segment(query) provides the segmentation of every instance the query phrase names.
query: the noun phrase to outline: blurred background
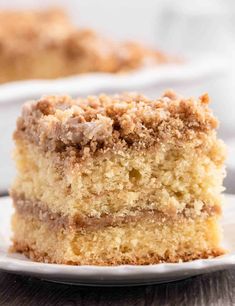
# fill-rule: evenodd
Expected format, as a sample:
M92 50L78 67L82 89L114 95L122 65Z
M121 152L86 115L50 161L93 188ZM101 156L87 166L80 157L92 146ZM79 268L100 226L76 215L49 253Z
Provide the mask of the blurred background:
M0 0L0 9L39 9L57 6L64 8L78 27L90 27L106 35L116 39L128 39L141 41L173 55L177 55L188 60L199 58L210 59L211 57L218 58L223 67L207 77L187 82L170 82L159 85L141 89L145 94L157 95L161 93L164 88L172 87L184 95L199 96L204 92L208 92L212 100L211 106L221 122L219 134L228 145L228 159L227 163L228 173L225 183L228 193L235 193L235 97L234 93L235 81L235 0L201 0L193 1L183 0L179 1L167 0L121 0L117 1L111 0L72 0L68 1L64 0L57 1L49 0L18 0L10 1ZM0 106L0 148L1 152L0 169L0 192L5 194L14 174L13 165L9 158L12 145L6 146L5 144L10 142L10 136L14 127L13 121L10 129L6 129L7 112L13 105L12 104ZM20 109L20 104L24 101L20 101L18 109Z

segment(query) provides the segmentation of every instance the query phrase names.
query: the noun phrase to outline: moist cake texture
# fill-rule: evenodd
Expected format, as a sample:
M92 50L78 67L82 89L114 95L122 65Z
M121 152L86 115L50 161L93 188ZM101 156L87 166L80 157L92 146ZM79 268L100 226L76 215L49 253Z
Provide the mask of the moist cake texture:
M108 72L113 73L132 70L148 65L157 65L171 61L170 57L160 52L134 42L116 42L111 39L106 38L92 30L88 29L76 28L65 13L59 9L41 10L43 11L0 11L0 83L5 82L24 79L47 78L54 78L66 76L74 74L90 72Z
M217 120L208 107L209 98L206 94L198 98L184 98L168 90L161 98L151 100L142 95L134 93L110 96L104 95L73 99L67 96L45 96L39 100L26 103L18 120L14 138L16 144L15 157L18 173L11 190L15 211L12 222L13 230L13 250L24 253L33 260L69 264L88 264L105 265L128 264L149 264L163 262L174 262L218 256L225 252L220 246L221 237L220 220L223 185L225 149L222 141L216 137Z

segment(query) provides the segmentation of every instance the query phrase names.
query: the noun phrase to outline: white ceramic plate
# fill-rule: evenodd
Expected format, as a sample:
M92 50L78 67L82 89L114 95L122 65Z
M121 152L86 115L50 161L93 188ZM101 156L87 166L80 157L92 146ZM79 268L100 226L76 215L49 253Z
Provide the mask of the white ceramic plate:
M112 267L88 266L68 266L64 265L48 264L32 262L22 255L16 254L9 254L7 251L10 244L10 238L11 234L10 227L10 217L13 210L10 198L0 198L0 269L6 271L14 273L35 276L42 279L58 282L86 285L121 286L149 284L173 281L204 273L225 269L235 265L235 237L234 233L235 227L235 196L229 195L225 195L224 216L222 221L224 230L224 239L223 244L231 253L213 259L199 260L184 263L168 264L161 264L141 266L137 266L125 265Z

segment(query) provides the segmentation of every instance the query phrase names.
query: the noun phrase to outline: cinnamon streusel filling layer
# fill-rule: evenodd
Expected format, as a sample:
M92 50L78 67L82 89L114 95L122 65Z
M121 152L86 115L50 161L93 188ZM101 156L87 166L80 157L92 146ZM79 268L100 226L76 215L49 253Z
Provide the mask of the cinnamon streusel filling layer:
M191 208L185 208L181 213L177 214L173 211L165 212L154 210L148 210L148 208L139 210L138 208L129 212L126 216L108 215L104 215L99 218L97 217L91 217L79 215L79 213L73 216L67 216L60 213L59 212L55 213L51 212L44 203L40 203L39 201L26 199L22 196L12 195L14 202L14 206L17 212L18 213L24 216L30 216L42 222L47 223L49 227L56 229L61 227L67 229L65 228L81 229L83 228L92 230L101 229L107 226L119 226L126 223L133 222L143 219L153 218L158 221L164 220L164 222L167 220L172 220L173 222L177 222L183 218L189 218L193 219L197 216ZM206 206L201 209L201 216L205 217L214 216L220 216L221 212L221 208L218 206L214 206L210 207Z

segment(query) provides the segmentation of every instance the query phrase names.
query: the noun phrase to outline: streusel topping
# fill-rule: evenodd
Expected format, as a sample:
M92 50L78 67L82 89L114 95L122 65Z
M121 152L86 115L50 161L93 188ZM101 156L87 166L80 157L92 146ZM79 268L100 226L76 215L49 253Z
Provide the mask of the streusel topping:
M132 93L108 96L108 95L93 96L83 99L73 99L67 96L46 96L37 101L29 102L24 105L21 117L18 119L17 130L15 134L16 138L23 133L25 137L47 150L63 150L69 146L75 147L80 150L87 148L92 152L102 149L115 147L115 145L128 146L133 146L142 148L150 146L157 142L174 140L174 141L194 138L201 133L205 133L217 127L218 123L216 119L208 107L209 99L207 93L198 99L190 98L186 99L179 96L172 92L168 91L161 98L152 100L140 94Z

